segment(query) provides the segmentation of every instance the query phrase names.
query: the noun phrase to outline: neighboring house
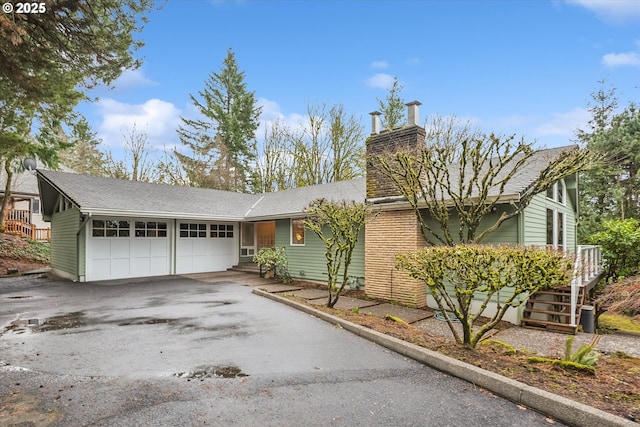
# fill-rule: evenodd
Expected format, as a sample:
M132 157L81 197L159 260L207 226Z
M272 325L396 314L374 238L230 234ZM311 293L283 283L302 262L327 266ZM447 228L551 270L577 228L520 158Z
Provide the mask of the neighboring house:
M40 240L44 241L49 240L50 227L49 223L44 221L41 212L38 185L35 171L26 171L15 173L12 180L10 197L5 216L5 218L1 218L5 227L6 232L16 234L36 240ZM0 173L0 202L4 198L7 179L7 174L3 169Z
M38 171L43 216L52 224L51 263L54 273L72 280L85 281L217 271L223 271L237 263L250 261L261 247L285 246L291 275L312 280L326 281L326 271L323 243L302 227L303 209L314 199L365 201L365 179L360 179L257 195L129 181L42 170ZM364 276L364 235L354 257L353 275Z
M350 271L365 288L367 295L417 307L433 306L427 295L426 286L394 268L396 253L418 250L425 245L415 214L383 177L369 167L365 178L256 195L128 181L42 170L37 170L44 220L52 223L51 254L52 269L56 274L73 280L84 281L216 271L225 270L240 262L250 262L257 251L264 247L286 247L290 276L315 281L326 281L326 262L322 241L303 227L304 210L311 201L320 198L371 203L378 216L367 224L356 249ZM507 221L483 242L541 246L576 251L577 178L574 174L559 182L545 194L537 194L523 213ZM395 147L419 146L425 142L425 129L418 125L418 102L409 106L409 123L401 128L379 132L375 114L373 132L367 143L367 155L373 155ZM507 187L495 216L511 208L509 203L520 196L549 161L567 147L538 151ZM523 310L518 310L508 320L519 324Z

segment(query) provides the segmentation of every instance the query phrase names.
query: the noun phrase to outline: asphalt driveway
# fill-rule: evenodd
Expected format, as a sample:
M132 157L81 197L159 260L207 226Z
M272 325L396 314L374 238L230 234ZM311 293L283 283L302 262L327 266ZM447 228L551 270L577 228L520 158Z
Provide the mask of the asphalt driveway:
M39 278L0 279L0 425L31 423L26 425L335 425L399 426L450 425L482 426L549 425L545 417L500 398L460 380L431 369L299 311L251 293L252 288L222 277L218 283L207 283L183 277L166 277L142 280L82 284Z

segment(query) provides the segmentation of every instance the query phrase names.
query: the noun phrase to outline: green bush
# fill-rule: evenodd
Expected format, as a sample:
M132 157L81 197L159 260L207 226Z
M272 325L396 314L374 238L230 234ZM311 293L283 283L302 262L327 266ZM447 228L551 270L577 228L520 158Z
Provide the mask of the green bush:
M261 248L256 254L253 259L253 262L256 263L265 268L267 272L272 271L275 277L283 281L290 281L290 276L288 272L288 264L286 254L285 247L278 247L276 248Z
M452 312L461 322L464 336L460 337L450 318L446 319L455 338L458 342L474 348L485 333L497 325L509 308L521 305L528 295L538 290L564 286L569 283L572 264L561 253L544 249L510 246L468 245L430 247L408 254L397 255L397 267L407 270L412 277L424 282L442 312ZM478 331L474 331L474 325L492 299L497 302L497 310L488 322L481 326ZM475 312L471 312L474 299L481 301L479 307Z
M616 280L636 274L640 268L640 226L637 220L633 219L626 220L609 220L603 222L603 230L589 236L587 240L591 244L602 246L603 255L606 265L607 271L606 280Z

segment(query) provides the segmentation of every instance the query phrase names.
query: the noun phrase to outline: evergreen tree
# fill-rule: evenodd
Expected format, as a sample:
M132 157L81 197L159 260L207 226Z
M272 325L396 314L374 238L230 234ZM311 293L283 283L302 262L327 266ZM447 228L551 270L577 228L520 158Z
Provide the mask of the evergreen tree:
M616 114L617 100L614 88L604 89L604 81L600 81L602 87L592 95L593 101L589 109L592 115L589 125L590 129L578 131L577 135L589 150L600 154L603 160L590 170L583 173L581 183L579 238L583 241L590 235L600 230L603 220L614 219L640 218L640 111L637 105L632 103L620 113Z
M251 162L256 159L255 136L261 108L256 106L255 92L248 92L244 81L245 73L239 70L233 51L229 49L220 72L210 74L203 90L198 93L199 97L189 96L202 118L196 119L182 118L182 124L178 130L179 138L190 153L185 154L176 152L182 167L187 173L192 186L215 188L236 191L247 191Z
M72 1L50 1L31 4L39 8L36 13L18 13L17 7L12 13L0 13L0 79L11 83L17 92L23 95L31 101L52 103L56 97L58 81L71 78L76 86L90 87L99 82L109 83L117 78L124 69L137 68L139 62L133 56L136 50L142 46L142 42L134 38L135 33L141 31L147 15L155 7L155 0L76 0Z
M379 99L377 100L382 116L382 128L391 130L403 125L403 120L405 107L405 103L399 95L403 88L396 77L394 77L393 85L388 89L386 97L384 101Z
M60 153L60 163L78 173L99 176L105 176L105 154L101 151L99 147L101 140L96 138L96 133L92 131L89 124L83 117L74 127L71 142L74 144Z

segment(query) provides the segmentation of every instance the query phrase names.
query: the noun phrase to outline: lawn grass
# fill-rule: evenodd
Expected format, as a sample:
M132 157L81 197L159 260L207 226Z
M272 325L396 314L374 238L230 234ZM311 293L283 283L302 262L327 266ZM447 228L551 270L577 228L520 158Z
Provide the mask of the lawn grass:
M603 313L599 316L598 325L600 328L640 334L640 316L631 317L620 314Z

